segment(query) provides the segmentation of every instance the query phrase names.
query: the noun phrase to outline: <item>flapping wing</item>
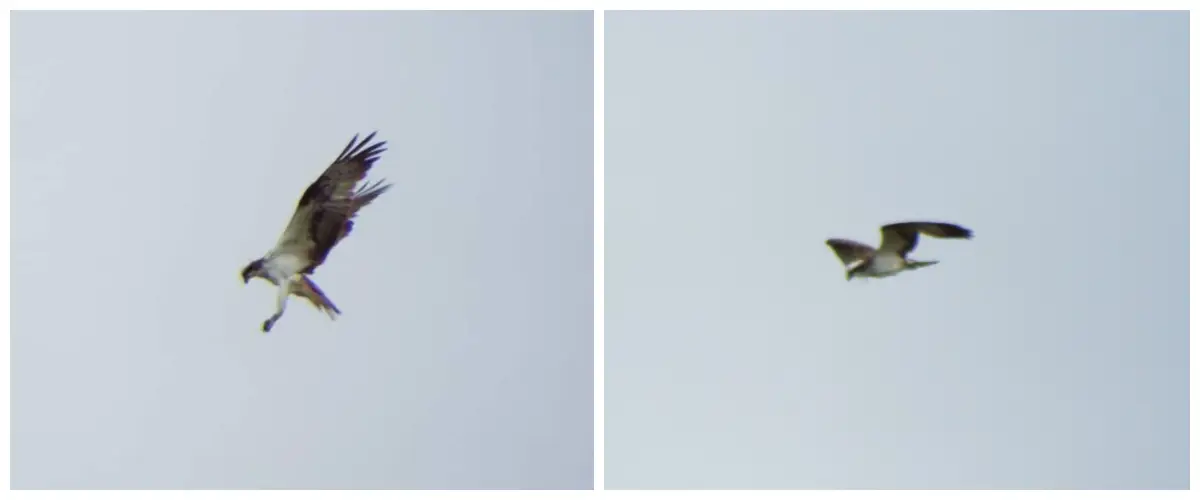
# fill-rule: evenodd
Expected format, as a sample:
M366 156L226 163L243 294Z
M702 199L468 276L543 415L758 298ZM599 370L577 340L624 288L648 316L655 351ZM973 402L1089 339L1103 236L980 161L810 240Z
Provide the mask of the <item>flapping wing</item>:
M291 247L304 254L310 262L304 272L309 273L322 263L334 245L349 233L356 212L390 187L379 182L354 189L362 181L382 153L386 150L384 141L369 144L376 134L373 132L361 140L355 135L335 160L316 181L311 184L302 195L292 218L277 244L279 248Z
M951 223L935 222L904 222L886 225L881 228L882 238L879 251L896 252L903 256L910 252L916 245L920 234L941 238L959 238L968 239L972 237L972 232L968 229Z
M298 279L291 281L289 287L289 293L305 299L311 303L316 308L321 311L326 313L331 319L335 319L341 312L313 281L306 276L302 275Z
M313 234L318 238L318 246L325 241L329 241L329 250L348 235L352 229L354 224L353 218L361 208L369 204L380 195L388 190L392 186L381 181L370 184L365 184L355 191L349 200L343 204L339 204L326 213L324 218L314 222ZM323 253L318 260L324 260Z
M845 266L868 259L873 255L876 250L868 245L853 241L842 239L828 239L826 242Z
M354 225L353 219L361 208L367 205L390 188L391 184L383 184L382 180L365 186L355 191L350 199L316 213L310 226L310 232L314 245L309 254L310 264L303 272L307 274L312 273L315 268L323 263L332 248L350 233Z
M313 202L328 205L332 203L349 201L354 193L355 185L364 179L374 163L385 150L386 140L367 146L377 133L373 132L356 144L358 136L354 136L334 162L326 170L303 194L298 204L300 206Z

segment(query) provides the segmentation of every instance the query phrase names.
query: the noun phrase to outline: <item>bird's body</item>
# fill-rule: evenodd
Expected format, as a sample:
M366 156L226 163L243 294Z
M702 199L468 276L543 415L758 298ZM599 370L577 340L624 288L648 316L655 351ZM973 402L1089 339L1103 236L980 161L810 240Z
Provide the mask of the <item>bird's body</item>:
M915 248L919 233L941 238L960 238L969 239L973 236L970 230L954 224L935 222L905 222L886 225L881 228L882 240L878 249L851 240L839 239L830 239L826 242L847 268L846 280L850 280L856 277L865 278L881 278L893 276L907 270L913 270L936 264L938 261L919 261L906 258L907 254Z
M906 269L907 264L906 259L895 254L880 254L867 261L867 266L862 272L866 275L872 277L885 277L894 275Z
M295 253L285 250L283 251L273 251L264 259L262 269L263 278L277 285L282 282L288 281L292 277L302 272L307 264L305 260Z
M323 174L305 190L289 223L274 248L263 257L252 262L243 269L242 276L246 283L252 278L262 278L279 287L277 311L263 323L262 331L267 332L282 315L289 295L296 295L304 298L334 319L340 312L308 276L323 263L332 248L350 233L354 224L353 219L358 211L391 187L381 181L356 187L365 176L384 149L385 141L368 146L375 134L371 133L359 143L357 134Z

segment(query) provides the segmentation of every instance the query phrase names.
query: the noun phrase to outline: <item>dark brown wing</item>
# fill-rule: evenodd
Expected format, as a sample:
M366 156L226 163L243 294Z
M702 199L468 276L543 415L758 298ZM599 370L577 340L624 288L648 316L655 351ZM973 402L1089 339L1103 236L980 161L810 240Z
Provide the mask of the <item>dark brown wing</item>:
M874 247L850 240L840 239L828 239L826 242L845 266L857 262L868 259L875 253Z
M354 225L353 219L359 210L367 205L390 188L392 184L385 184L381 180L371 184L361 186L353 195L348 206L348 215L341 227L335 240L334 245L346 237L351 231Z
M309 274L324 261L333 247L351 232L353 219L359 209L368 204L391 187L380 181L354 189L358 182L362 180L384 150L385 141L366 146L376 134L372 133L355 145L356 135L326 172L306 190L300 201L302 207L306 202L317 205L308 227L308 237L314 242L309 255L310 265L302 272Z
M358 136L354 136L341 153L319 178L308 187L299 200L298 208L314 202L323 204L350 199L354 193L355 185L364 179L375 162L385 150L386 140L367 146L377 133L373 132L356 144Z
M886 225L881 228L882 236L879 252L894 252L904 256L915 248L920 234L941 238L960 238L969 239L974 234L968 229L951 223L935 222L913 222L894 223Z
M385 141L364 148L376 133L372 133L358 143L356 134L333 163L303 192L292 217L276 245L277 247L294 249L301 254L311 253L312 248L322 246L313 243L320 241L312 234L316 227L326 225L337 225L329 219L329 211L344 213L349 210L355 184L362 180L384 149Z

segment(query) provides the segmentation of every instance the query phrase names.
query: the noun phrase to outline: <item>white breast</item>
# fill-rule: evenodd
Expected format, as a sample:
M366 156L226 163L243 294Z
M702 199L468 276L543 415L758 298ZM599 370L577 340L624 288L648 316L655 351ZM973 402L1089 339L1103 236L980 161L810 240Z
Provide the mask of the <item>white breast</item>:
M869 270L871 274L882 275L893 274L902 270L905 268L905 262L903 257L895 254L876 254L872 260Z
M307 264L307 261L293 254L286 253L269 257L264 263L263 268L267 274L271 276L276 282L282 282L301 272Z

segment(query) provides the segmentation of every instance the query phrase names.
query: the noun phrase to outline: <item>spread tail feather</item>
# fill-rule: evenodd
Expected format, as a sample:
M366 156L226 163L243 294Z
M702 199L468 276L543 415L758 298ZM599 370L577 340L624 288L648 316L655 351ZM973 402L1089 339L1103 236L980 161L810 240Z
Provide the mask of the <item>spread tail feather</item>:
M293 286L292 293L306 299L315 307L319 310L326 313L332 319L336 319L341 312L336 306L323 292L315 283L306 276L300 276L300 279L293 282Z

